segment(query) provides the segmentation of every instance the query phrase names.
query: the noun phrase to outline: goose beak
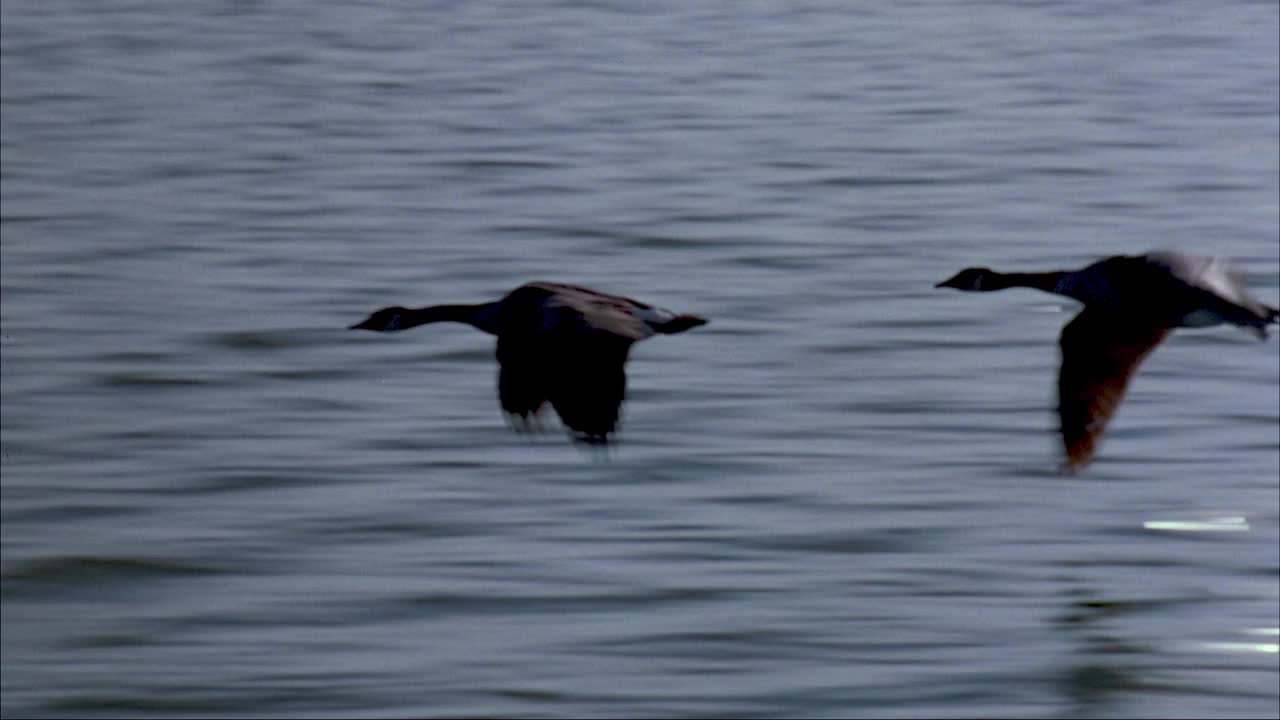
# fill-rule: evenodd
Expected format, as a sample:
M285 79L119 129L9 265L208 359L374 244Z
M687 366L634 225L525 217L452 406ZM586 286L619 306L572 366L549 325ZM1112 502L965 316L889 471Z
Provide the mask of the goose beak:
M357 329L374 330L376 329L372 322L372 318L369 318L358 323L348 326L348 329Z

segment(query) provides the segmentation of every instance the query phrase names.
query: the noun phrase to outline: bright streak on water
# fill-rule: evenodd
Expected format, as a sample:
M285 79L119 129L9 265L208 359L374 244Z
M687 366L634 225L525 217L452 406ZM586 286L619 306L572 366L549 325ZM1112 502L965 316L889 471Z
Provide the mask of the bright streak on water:
M1169 520L1147 521L1143 523L1144 529L1151 530L1177 532L1242 532L1250 529L1245 517L1231 517L1215 518L1199 521L1185 521Z
M1230 642L1223 642L1221 643L1206 643L1203 647L1207 649L1228 652L1247 652L1268 653L1273 654L1280 653L1280 644L1274 643L1252 643Z

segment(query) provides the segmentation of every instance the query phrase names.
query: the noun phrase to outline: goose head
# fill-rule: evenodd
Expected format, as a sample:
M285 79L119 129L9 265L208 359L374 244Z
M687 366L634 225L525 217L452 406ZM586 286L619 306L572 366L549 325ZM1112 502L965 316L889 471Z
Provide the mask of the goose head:
M935 288L948 287L966 291L982 291L988 289L993 289L989 280L996 274L990 268L982 267L971 267L962 270L950 278L936 284Z
M349 329L362 329L383 332L391 332L401 330L404 326L402 321L404 314L408 312L406 308L398 306L391 306L376 311L363 321L350 326Z

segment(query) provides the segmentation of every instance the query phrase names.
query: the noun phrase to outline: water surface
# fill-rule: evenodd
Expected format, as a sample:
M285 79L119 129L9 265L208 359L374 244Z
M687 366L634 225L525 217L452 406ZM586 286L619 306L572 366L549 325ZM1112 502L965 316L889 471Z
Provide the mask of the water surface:
M1276 3L939 3L538 3L228 3L196 8L143 0L93 5L5 0L2 12L2 298L2 699L5 717L911 717L1277 716L1280 501L1280 345L1225 328L1177 333L1145 364L1094 465L1076 478L1057 475L1052 416L1057 334L1075 307L1027 290L977 297L932 289L966 264L1037 270L1081 265L1099 256L1169 246L1234 257L1262 299L1280 299L1280 59ZM512 434L497 411L491 339L459 325L377 337L342 329L379 305L486 301L531 278L580 282L713 319L709 326L635 346L621 442L604 458L568 444L552 416L542 436Z

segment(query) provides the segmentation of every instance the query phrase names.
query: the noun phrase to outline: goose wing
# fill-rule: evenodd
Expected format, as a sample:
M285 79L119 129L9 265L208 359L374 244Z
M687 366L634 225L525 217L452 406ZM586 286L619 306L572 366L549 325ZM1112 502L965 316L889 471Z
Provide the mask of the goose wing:
M1147 263L1163 270L1170 275L1188 285L1216 294L1224 299L1244 305L1251 299L1242 276L1233 268L1227 258L1204 256L1173 250L1162 250L1148 253L1143 257Z
M565 425L575 432L579 439L593 443L605 443L616 428L626 388L625 365L631 341L603 331L580 332L570 337L558 338L555 347L555 360L548 368L548 398Z
M1250 292L1243 277L1226 258L1201 256L1179 251L1166 250L1149 253L1144 257L1149 265L1159 268L1190 289L1192 294L1182 293L1183 302L1190 304L1183 325L1214 325L1214 321L1196 316L1206 314L1217 321L1231 323L1251 330L1261 338L1266 338L1266 326L1274 321L1275 312Z
M548 400L562 420L582 441L604 444L616 429L626 388L625 365L631 344L660 332L675 333L706 323L705 319L694 316L683 316L624 297L606 294L584 287L559 283L533 282L516 289L503 300L503 326L499 342L499 392L504 410L525 418Z
M566 425L582 440L603 444L616 427L625 391L625 363L631 346L644 324L617 309L607 295L598 300L590 290L581 294L561 292L563 286L525 285L525 292L536 295L535 302L512 305L508 319L523 318L510 324L498 340L499 394L502 409L526 422L548 400ZM639 328L625 321L633 319Z
M536 415L548 397L546 374L547 359L536 338L500 337L497 346L497 357L499 364L498 388L500 403L504 411L520 421L521 427L527 427L532 416Z
M1172 330L1166 327L1156 327L1118 318L1104 310L1086 308L1064 327L1060 340L1062 359L1058 383L1059 399L1058 409L1067 470L1075 469L1090 461L1107 425L1123 398L1132 377L1141 363Z

